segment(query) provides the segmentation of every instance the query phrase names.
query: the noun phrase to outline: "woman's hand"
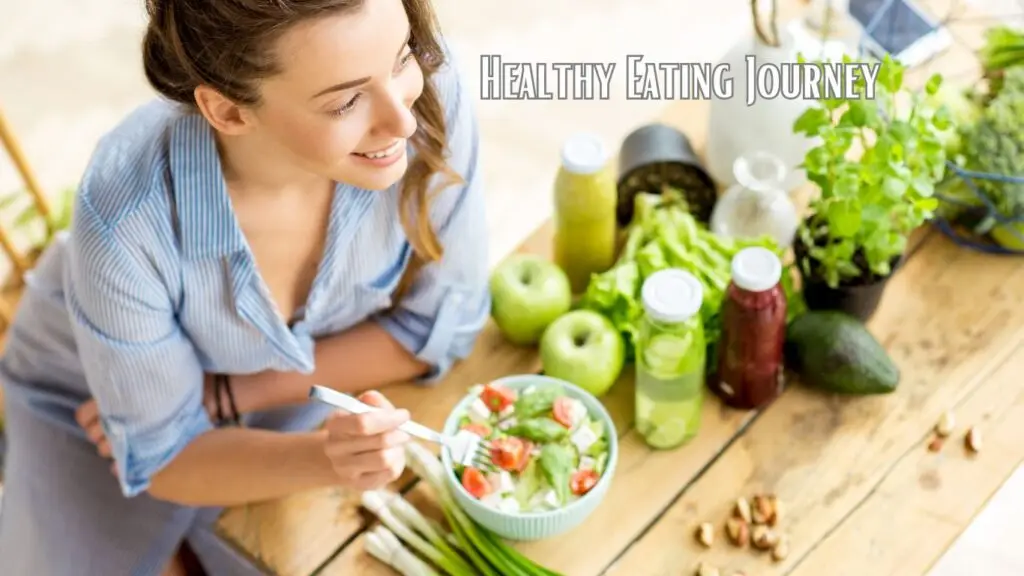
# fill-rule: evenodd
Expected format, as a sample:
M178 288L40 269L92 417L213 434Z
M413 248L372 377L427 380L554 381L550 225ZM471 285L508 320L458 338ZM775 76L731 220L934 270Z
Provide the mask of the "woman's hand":
M325 451L341 484L347 487L359 490L370 490L379 488L399 478L405 467L404 444L410 440L409 436L397 428L411 417L407 410L396 410L384 396L376 392L368 392L359 396L363 402L383 409L360 415L338 412L328 418L325 424L328 435Z

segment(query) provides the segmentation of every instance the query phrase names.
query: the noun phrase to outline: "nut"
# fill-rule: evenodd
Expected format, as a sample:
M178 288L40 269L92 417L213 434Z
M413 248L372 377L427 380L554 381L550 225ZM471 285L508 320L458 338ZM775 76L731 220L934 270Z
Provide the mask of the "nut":
M971 427L965 436L965 445L971 452L975 453L979 452L982 446L982 440L980 432L977 428Z
M783 561L789 554L788 538L782 537L776 542L772 549L772 558L777 562Z
M748 523L739 518L729 518L726 522L726 532L731 542L738 547L746 547L750 540L750 529Z
M711 523L703 523L698 528L696 534L697 539L704 547L709 548L712 546L714 539L714 529Z
M756 525L753 530L751 540L755 548L762 550L769 550L773 548L778 541L777 535L766 525Z
M935 426L935 432L942 438L948 437L952 433L955 428L955 419L954 414L950 411L946 411L941 416Z
M718 569L706 563L701 563L698 568L696 576L720 576L720 573Z
M753 523L751 507L749 502L746 498L742 497L737 499L734 510L734 516L742 520L747 524Z
M774 495L770 495L769 499L772 511L772 515L769 521L769 525L773 527L780 521L783 515L783 506L781 501Z
M932 452L939 452L942 448L944 444L945 440L941 436L937 436L931 440L928 446L928 450Z
M754 497L752 512L752 519L755 524L766 524L772 526L776 523L776 508L777 500L772 496L762 495L758 495Z

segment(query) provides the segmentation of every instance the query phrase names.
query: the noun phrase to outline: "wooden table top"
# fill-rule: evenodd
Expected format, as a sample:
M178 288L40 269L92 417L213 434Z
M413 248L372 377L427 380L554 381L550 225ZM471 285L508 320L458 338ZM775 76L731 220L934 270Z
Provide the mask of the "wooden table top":
M620 442L620 460L606 499L586 523L565 536L520 546L527 555L548 567L571 576L609 575L640 576L688 574L700 562L709 562L728 576L739 570L748 575L845 576L924 574L963 530L1024 457L1024 289L1024 259L985 255L960 248L931 228L914 235L906 265L890 280L881 305L868 327L900 366L903 380L892 395L852 398L817 393L792 382L778 400L759 413L726 409L711 395L706 396L699 435L690 443L672 451L651 451L634 430L632 366L603 400L615 420ZM358 495L334 488L226 511L218 526L220 533L272 573L282 576L366 576L394 574L364 551L363 533L374 521L358 509ZM506 375L537 372L541 366L535 350L507 345L492 323L482 332L473 354L435 388L400 385L386 390L394 404L409 408L416 420L438 428L469 386ZM790 556L778 563L761 553L733 548L725 540L721 527L737 497L774 493L785 506L781 529L790 541ZM661 120L680 127L698 143L704 141L707 102L691 101L672 104ZM939 416L954 409L959 429L938 454L927 449ZM961 45L914 75L923 77L935 69L947 72L971 65L969 50ZM545 224L523 243L519 251L550 255L551 227ZM965 429L977 425L985 442L979 454L968 454L961 440ZM711 549L700 547L693 535L698 524L713 522L717 538ZM409 477L396 485L424 507L432 505L424 490ZM976 38L979 25L966 21L953 29L961 37Z

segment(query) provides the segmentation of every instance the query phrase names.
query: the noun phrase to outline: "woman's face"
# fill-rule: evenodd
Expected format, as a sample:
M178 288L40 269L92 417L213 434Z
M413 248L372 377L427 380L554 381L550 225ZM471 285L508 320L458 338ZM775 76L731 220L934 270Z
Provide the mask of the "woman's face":
M384 190L399 180L407 169L406 142L418 127L411 108L423 89L423 74L409 47L409 22L401 0L369 0L357 11L303 23L286 32L278 41L274 55L283 71L260 84L262 103L250 112L256 117L260 137L269 139L298 165L309 172L366 189Z

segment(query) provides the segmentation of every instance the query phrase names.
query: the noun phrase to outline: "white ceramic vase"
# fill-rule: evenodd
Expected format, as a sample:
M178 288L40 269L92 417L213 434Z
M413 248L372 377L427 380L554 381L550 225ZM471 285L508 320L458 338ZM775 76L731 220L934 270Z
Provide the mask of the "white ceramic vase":
M813 102L807 98L789 99L779 96L773 99L757 98L753 105L748 105L747 94L750 89L748 71L766 64L773 65L797 62L797 49L790 31L785 27L779 34L780 46L771 46L760 40L753 30L733 46L724 56L720 63L729 64L733 85L732 99L711 99L707 145L707 160L709 173L721 187L728 187L736 183L733 168L737 158L759 151L770 151L784 163L787 174L784 186L790 192L805 181L805 172L798 166L803 162L806 152L814 145L815 141L793 131L793 124Z

